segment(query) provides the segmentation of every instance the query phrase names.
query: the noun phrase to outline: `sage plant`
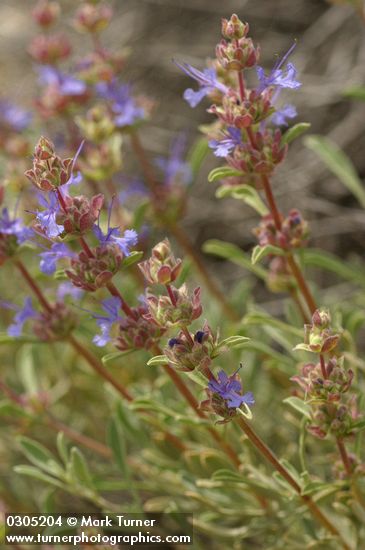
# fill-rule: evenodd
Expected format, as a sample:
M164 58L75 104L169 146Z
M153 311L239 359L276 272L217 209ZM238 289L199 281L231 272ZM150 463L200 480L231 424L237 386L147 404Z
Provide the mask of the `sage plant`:
M206 68L201 70L177 59L174 64L195 82L182 95L193 109L206 100L214 122L204 126L204 149L225 163L211 171L207 179L218 184L217 197L232 197L253 207L260 217L252 233L258 241L250 260L231 243L207 242L204 249L246 267L265 281L270 292L287 293L293 303L288 315L275 318L251 303L243 318L212 275L182 225L195 168L187 161L185 135L175 137L167 157L150 158L143 145L143 131L157 106L148 96L137 95L123 74L127 52L108 49L103 44L103 32L113 20L113 9L107 2L83 1L74 12L73 28L87 39L91 49L81 60L72 58L72 38L56 31L63 7L58 1L40 0L31 13L39 31L27 49L35 62L40 86L33 115L6 99L0 103L0 147L7 160L8 186L1 189L0 265L5 283L0 305L5 328L0 342L17 350L0 382L3 398L0 411L10 429L17 432L16 448L8 446L9 462L15 463L15 481L9 480L10 496L2 495L2 507L10 512L17 501L28 511L80 511L170 513L171 518L160 521L163 534L170 533L172 517L180 529L187 528L185 517L176 513L194 513L195 547L273 548L361 548L364 543L364 467L360 435L365 426L361 397L363 361L357 355L355 338L331 303L331 313L301 267L310 239L310 228L294 201L289 213L279 211L271 178L288 153L289 143L309 128L304 122L290 127L298 111L282 97L304 85L293 61L295 42L268 70L260 65L260 49L249 35L249 26L235 15L221 21L222 38ZM135 156L138 173L124 172L125 142ZM33 484L42 488L36 500L27 495ZM19 465L19 449L31 464ZM213 300L223 313L219 319ZM19 276L18 289L11 284Z

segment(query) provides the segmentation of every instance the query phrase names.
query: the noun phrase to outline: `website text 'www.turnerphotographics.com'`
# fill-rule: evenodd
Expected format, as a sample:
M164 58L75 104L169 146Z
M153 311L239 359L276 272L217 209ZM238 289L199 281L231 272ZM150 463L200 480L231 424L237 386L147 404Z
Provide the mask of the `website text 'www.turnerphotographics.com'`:
M46 544L51 545L68 545L77 547L81 545L105 545L119 547L130 547L143 545L172 547L170 545L193 545L193 536L192 515L180 513L168 514L97 514L91 513L79 514L13 514L5 514L5 526L4 543L9 546L25 545L34 546Z

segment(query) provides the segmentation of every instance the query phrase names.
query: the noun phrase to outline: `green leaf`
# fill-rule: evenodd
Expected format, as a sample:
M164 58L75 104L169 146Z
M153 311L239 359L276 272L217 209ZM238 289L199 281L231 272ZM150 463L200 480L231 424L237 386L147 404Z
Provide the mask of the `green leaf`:
M351 424L351 430L356 430L357 432L361 431L365 429L365 419L360 420L356 421Z
M226 469L222 469L215 471L212 476L212 479L216 481L222 481L234 483L241 483L245 484L245 478L241 475L235 471L230 470Z
M276 256L284 256L285 252L280 248L272 245L268 245L262 246L259 245L255 246L252 252L251 261L253 265L255 264L270 254Z
M204 137L199 137L193 145L187 156L187 161L189 162L192 172L193 178L195 178L199 171L202 164L210 149L208 144L208 140Z
M27 465L18 465L14 467L14 471L19 474L28 476L52 485L65 490L68 488L57 479L46 474L35 467Z
M67 446L66 439L64 432L60 431L57 435L56 443L58 452L65 465L67 465L67 464L69 460L69 455Z
M112 450L115 460L121 472L126 476L128 469L126 463L126 448L124 436L115 418L112 418L108 426L107 435L107 441L109 446Z
M32 418L32 415L27 412L19 405L11 401L7 400L2 400L0 403L0 415L12 417L17 416L19 416L27 418Z
M286 131L283 135L281 139L281 146L288 144L301 135L309 129L311 125L310 123L306 123L302 122L304 123L299 123L293 126Z
M129 255L123 259L122 267L125 268L129 267L143 258L144 252L140 251L131 251Z
M106 364L113 361L117 359L119 359L134 352L136 350L125 350L127 351L122 351L112 352L107 354L103 356L101 360L102 360L103 364Z
M283 403L290 405L293 408L309 419L311 418L310 407L310 406L303 401L297 397L293 396L283 399Z
M258 193L255 188L245 184L234 186L224 185L218 188L216 192L216 198L224 198L229 196L238 199L242 200L256 211L262 216L268 215L268 209Z
M164 355L153 356L147 363L147 366L155 366L168 363L168 358Z
M80 485L89 489L94 489L92 478L85 458L81 451L76 447L72 447L70 455L69 471L74 481Z
M298 343L293 349L293 351L304 351L312 353L314 352L310 347L308 344L302 343ZM316 351L315 353L317 353Z
M355 86L353 87L348 89L344 91L343 95L348 98L357 99L365 101L365 87L361 86Z
M35 441L21 435L18 440L24 454L32 464L49 473L56 476L62 476L64 472L63 470L54 457L51 452L42 445Z
M346 154L332 141L326 137L315 135L311 135L306 138L305 142L306 146L317 154L317 155L357 199L361 206L365 208L365 190L363 184L358 175L352 162Z
M228 337L220 342L218 346L219 347L227 346L229 348L235 347L239 347L243 345L248 341L250 340L250 338L239 335L236 335Z
M365 288L365 270L361 269L357 266L353 264L346 264L334 255L324 251L325 250L309 249L302 249L300 252L300 258L305 265L311 265L322 268L335 273L344 279L352 281Z
M41 388L39 384L36 372L35 363L33 353L33 349L31 345L21 347L23 348L19 351L17 355L17 366L19 370L19 376L28 394L38 394Z
M68 279L65 273L65 270L63 269L58 269L54 272L53 277L56 280L64 280Z
M186 375L192 380L199 385L205 388L206 388L208 384L208 380L207 379L199 370L195 369L191 371L186 371L184 374Z
M205 242L202 249L206 253L215 255L222 258L227 259L236 264L250 271L265 281L267 277L267 271L259 266L253 266L248 255L237 246L231 243L226 242L214 239Z
M208 181L211 182L217 181L227 177L234 176L242 176L244 175L242 171L239 171L232 168L228 166L224 166L213 169L209 174L208 177Z
M15 337L10 336L6 333L0 333L0 345L3 344L18 344L18 345L22 343L38 343L39 341L37 338L29 336L25 336Z
M261 311L251 311L246 314L243 320L243 325L249 326L253 325L257 325L261 326L266 325L279 329L280 331L288 333L296 337L303 337L303 330L292 326L271 316L265 312Z

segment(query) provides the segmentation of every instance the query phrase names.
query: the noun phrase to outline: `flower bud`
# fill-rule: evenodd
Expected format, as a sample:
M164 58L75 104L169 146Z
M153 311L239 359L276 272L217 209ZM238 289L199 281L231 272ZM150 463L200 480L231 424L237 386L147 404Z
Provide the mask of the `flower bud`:
M182 371L191 371L195 369L203 370L211 365L212 358L216 356L215 353L218 342L217 337L213 335L209 325L205 322L203 329L198 331L188 339L186 333L181 331L176 338L171 338L164 350L164 353L168 359L170 365L177 370Z
M250 68L256 65L258 61L260 53L259 47L255 48L251 39L249 38L242 38L233 42L226 42L223 38L221 41L216 47L216 57L225 70L233 70L240 71L244 69Z
M64 207L57 215L56 219L57 223L64 226L64 230L66 234L72 234L81 235L91 229L99 217L100 211L104 201L104 197L102 194L98 194L90 200L85 195L71 197L67 194L64 198Z
M129 316L121 320L119 324L119 332L115 342L116 347L122 351L140 349L153 350L159 343L166 330L164 327L157 326L154 322L149 321L144 317L149 313L145 304L138 307L132 308L133 316Z
M171 250L171 246L169 240L166 238L155 246L152 250L152 254L150 259L140 263L138 265L146 280L150 284L169 284L176 280L181 270L182 264L181 260L175 258Z
M42 135L35 149L33 160L33 169L25 171L25 174L35 186L44 191L50 191L66 183L70 179L72 171L72 158L62 159L56 155L53 143Z
M38 25L46 28L52 25L57 19L60 13L60 7L58 2L51 2L47 0L40 0L32 11L32 16Z
M111 136L115 128L112 118L108 109L105 105L97 104L87 112L85 117L76 117L76 122L82 131L85 138L94 142L95 143L103 142L107 138Z
M64 339L77 327L78 320L73 310L65 304L57 301L54 306L52 306L51 311L44 311L37 316L33 323L33 331L38 338L42 341L55 341Z
M28 52L37 63L51 65L56 63L61 60L65 59L71 54L71 44L65 35L61 34L56 34L52 35L39 35L34 38L28 48Z
M147 299L149 313L144 317L154 322L159 326L185 326L190 324L202 314L202 307L200 297L201 292L199 287L194 290L192 295L189 294L185 283L179 290L172 286L171 289L174 299L174 305L172 302L170 296L159 296L149 295Z
M89 256L85 251L81 251L76 258L72 258L70 264L70 269L64 270L67 276L75 286L83 289L92 292L106 285L118 271L121 267L124 256L122 252L118 246L113 244L108 244L91 249L92 257Z
M232 14L231 18L228 20L223 18L221 21L222 29L222 36L228 40L239 39L244 37L248 34L249 30L249 25L241 21L236 14Z
M113 134L110 138L101 143L94 145L89 144L87 145L84 157L80 162L80 167L85 177L95 181L99 181L111 178L115 173L119 171L122 165L122 155L121 151L122 137L118 134Z
M98 33L105 29L108 25L113 15L111 7L106 4L100 4L94 5L90 3L86 2L79 9L76 14L74 22L75 28L81 32Z

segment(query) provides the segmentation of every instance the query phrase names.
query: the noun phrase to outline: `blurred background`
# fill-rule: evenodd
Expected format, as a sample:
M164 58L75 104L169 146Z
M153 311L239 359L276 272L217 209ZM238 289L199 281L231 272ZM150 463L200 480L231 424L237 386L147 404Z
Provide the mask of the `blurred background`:
M173 57L202 69L208 56L214 56L214 49L220 35L220 16L229 17L233 11L249 23L251 37L261 45L261 63L267 70L271 68L277 55L282 55L296 39L298 44L292 58L299 71L299 78L303 85L297 92L285 91L285 99L296 105L298 113L297 121L311 122L311 133L327 135L348 153L362 178L365 167L364 142L365 103L344 97L347 88L365 84L365 57L364 22L349 4L336 5L320 0L227 0L223 3L219 0L119 0L113 3L116 14L102 41L109 47L127 47L131 49L123 80L132 82L137 92L147 95L155 101L155 108L150 122L143 131L142 139L147 149L154 154L165 154L176 132L186 132L191 145L198 135L197 126L212 120L203 102L192 110L182 98L183 90L192 83L172 62ZM300 208L311 225L311 246L320 246L345 258L364 255L365 216L354 198L300 139L292 145L286 161L276 173L275 188L283 212L293 207ZM216 185L207 183L207 174L219 161L210 153L192 190L185 227L200 248L206 239L217 238L233 242L249 252L254 243L251 231L257 224L256 213L233 199L217 200L214 195ZM30 107L38 83L26 47L37 31L30 18L30 10L36 2L27 0L2 0L0 4L0 63L2 95ZM242 276L242 269L207 256L210 267L227 289ZM86 38L76 33L70 23L76 2L63 0L64 16L61 23L75 45L75 50L81 54L89 48ZM330 284L326 273L326 279L317 281L321 286ZM268 307L276 310L276 299ZM128 167L128 153L124 159Z

